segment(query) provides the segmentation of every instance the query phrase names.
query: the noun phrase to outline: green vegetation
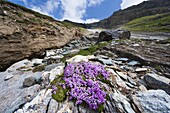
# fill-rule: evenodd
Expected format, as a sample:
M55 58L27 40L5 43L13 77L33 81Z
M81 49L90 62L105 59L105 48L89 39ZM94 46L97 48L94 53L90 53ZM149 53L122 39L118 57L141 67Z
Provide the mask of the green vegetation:
M64 74L60 74L62 75L56 75L56 77L51 83L51 85L55 85L60 82L60 83L65 81L63 81Z
M52 94L52 98L56 100L58 102L62 102L66 99L67 95L66 92L67 94L68 90L67 88L65 89L62 88L62 85L61 87L59 83L64 83L63 76L64 78L64 74L60 74L62 75L56 75L56 77L51 83L51 85L56 87L57 89L56 94Z
M36 73L34 72L41 72L45 69L46 65L39 65L35 67L34 67L32 71L32 72Z
M104 42L94 45L91 46L87 49L83 49L78 52L79 53L74 54L70 54L64 55L64 57L60 60L63 62L65 62L67 58L70 58L77 55L84 55L85 56L94 54L94 52L95 52L99 49L107 45L109 42Z
M30 21L34 23L41 23L42 22L41 19L37 18L29 18Z
M21 17L24 15L20 12L18 12L18 16Z
M65 27L69 28L76 27L74 24L67 22L64 21L62 22Z
M0 0L0 2L4 2L8 0Z
M122 27L123 29L127 29L133 31L138 31L153 32L170 32L170 13L166 13L162 14L158 14L150 16L147 16L135 19L129 22Z
M66 99L67 95L66 93L68 92L68 89L64 89L60 86L58 84L57 89L57 93L56 94L52 94L52 98L54 99L58 102L62 102Z
M18 68L15 70L22 71L31 71L32 69L31 68L27 68L24 66Z
M71 28L76 27L83 32L84 31L86 31L86 29L82 27L80 27L73 23L65 21L63 21L62 24L66 27L70 29Z
M102 113L104 110L104 104L101 105L100 104L97 110L99 113Z
M169 37L166 41L169 43L170 43L170 39Z

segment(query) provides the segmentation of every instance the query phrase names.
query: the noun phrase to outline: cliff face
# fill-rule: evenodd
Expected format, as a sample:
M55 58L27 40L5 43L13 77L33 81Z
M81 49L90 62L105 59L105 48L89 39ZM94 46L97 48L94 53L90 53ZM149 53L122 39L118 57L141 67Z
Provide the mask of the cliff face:
M120 10L114 13L109 17L96 23L91 24L87 25L87 27L96 28L96 27L99 28L104 28L108 29L113 28L117 28L122 25L127 23L133 20L141 17L153 15L158 14L170 12L170 1L168 0L148 0L150 1L146 1L138 5L133 6L123 10Z
M25 8L9 2L0 2L0 71L1 71L5 69L10 65L15 62L25 58L32 58L38 56L36 55L43 56L43 54L44 50L53 48L57 48L62 46L69 42L69 41L78 37L82 34L81 33L80 29L73 27L69 27L69 28L61 23L61 22L57 21L50 17L46 16Z

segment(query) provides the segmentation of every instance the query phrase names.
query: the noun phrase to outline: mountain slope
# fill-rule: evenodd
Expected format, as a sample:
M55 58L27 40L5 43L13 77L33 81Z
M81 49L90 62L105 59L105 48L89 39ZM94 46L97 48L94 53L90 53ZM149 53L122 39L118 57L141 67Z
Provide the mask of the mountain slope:
M123 26L122 27L123 29L127 29L133 31L143 31L152 32L159 31L166 32L170 32L170 13L166 13L164 14L158 14L150 16L147 16L135 19L129 22Z
M52 18L33 11L18 5L8 2L2 2L1 0L0 5L0 71L5 70L9 65L25 58L32 58L41 55L42 57L43 53L46 49L57 48L62 46L69 42L69 41L78 37L82 34L79 28L73 27L69 27L65 26L62 22L57 21Z
M140 18L145 16L149 16L152 15L165 13L170 12L170 0L148 0L150 1L145 1L142 3L138 5L133 6L123 10L120 10L114 13L109 17L96 23L91 24L87 25L87 27L96 28L104 28L108 29L115 28L115 29L121 26L122 25L127 23L135 19Z

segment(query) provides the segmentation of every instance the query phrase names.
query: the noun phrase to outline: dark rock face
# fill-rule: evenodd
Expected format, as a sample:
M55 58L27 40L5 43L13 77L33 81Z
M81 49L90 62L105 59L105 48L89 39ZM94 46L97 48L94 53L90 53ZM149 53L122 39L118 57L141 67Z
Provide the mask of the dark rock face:
M104 31L100 32L98 42L105 41L109 41L116 38L121 39L130 39L131 34L130 31L126 30L118 30L114 31Z
M155 89L161 89L165 90L169 95L170 93L170 79L165 77L160 76L156 74L146 74L148 75L144 76L144 79L147 85L152 88Z
M126 30L118 30L114 33L117 34L116 33L118 34L118 38L121 39L130 39L131 34L130 31ZM112 33L113 36L115 34L113 33Z
M99 35L99 42L104 41L108 41L112 40L112 33L108 31L102 31Z

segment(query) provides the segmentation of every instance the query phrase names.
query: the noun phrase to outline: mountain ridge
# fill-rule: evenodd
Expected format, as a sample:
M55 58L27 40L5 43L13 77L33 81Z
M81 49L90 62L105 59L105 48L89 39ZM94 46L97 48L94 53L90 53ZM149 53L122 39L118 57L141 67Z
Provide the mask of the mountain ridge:
M117 28L123 24L124 24L134 19L146 16L158 14L169 12L170 12L170 1L168 0L152 0L148 1L145 1L140 4L132 6L126 9L117 11L115 12L109 17L96 23L93 23L86 26L88 26L94 28L98 27L101 28L110 29Z

